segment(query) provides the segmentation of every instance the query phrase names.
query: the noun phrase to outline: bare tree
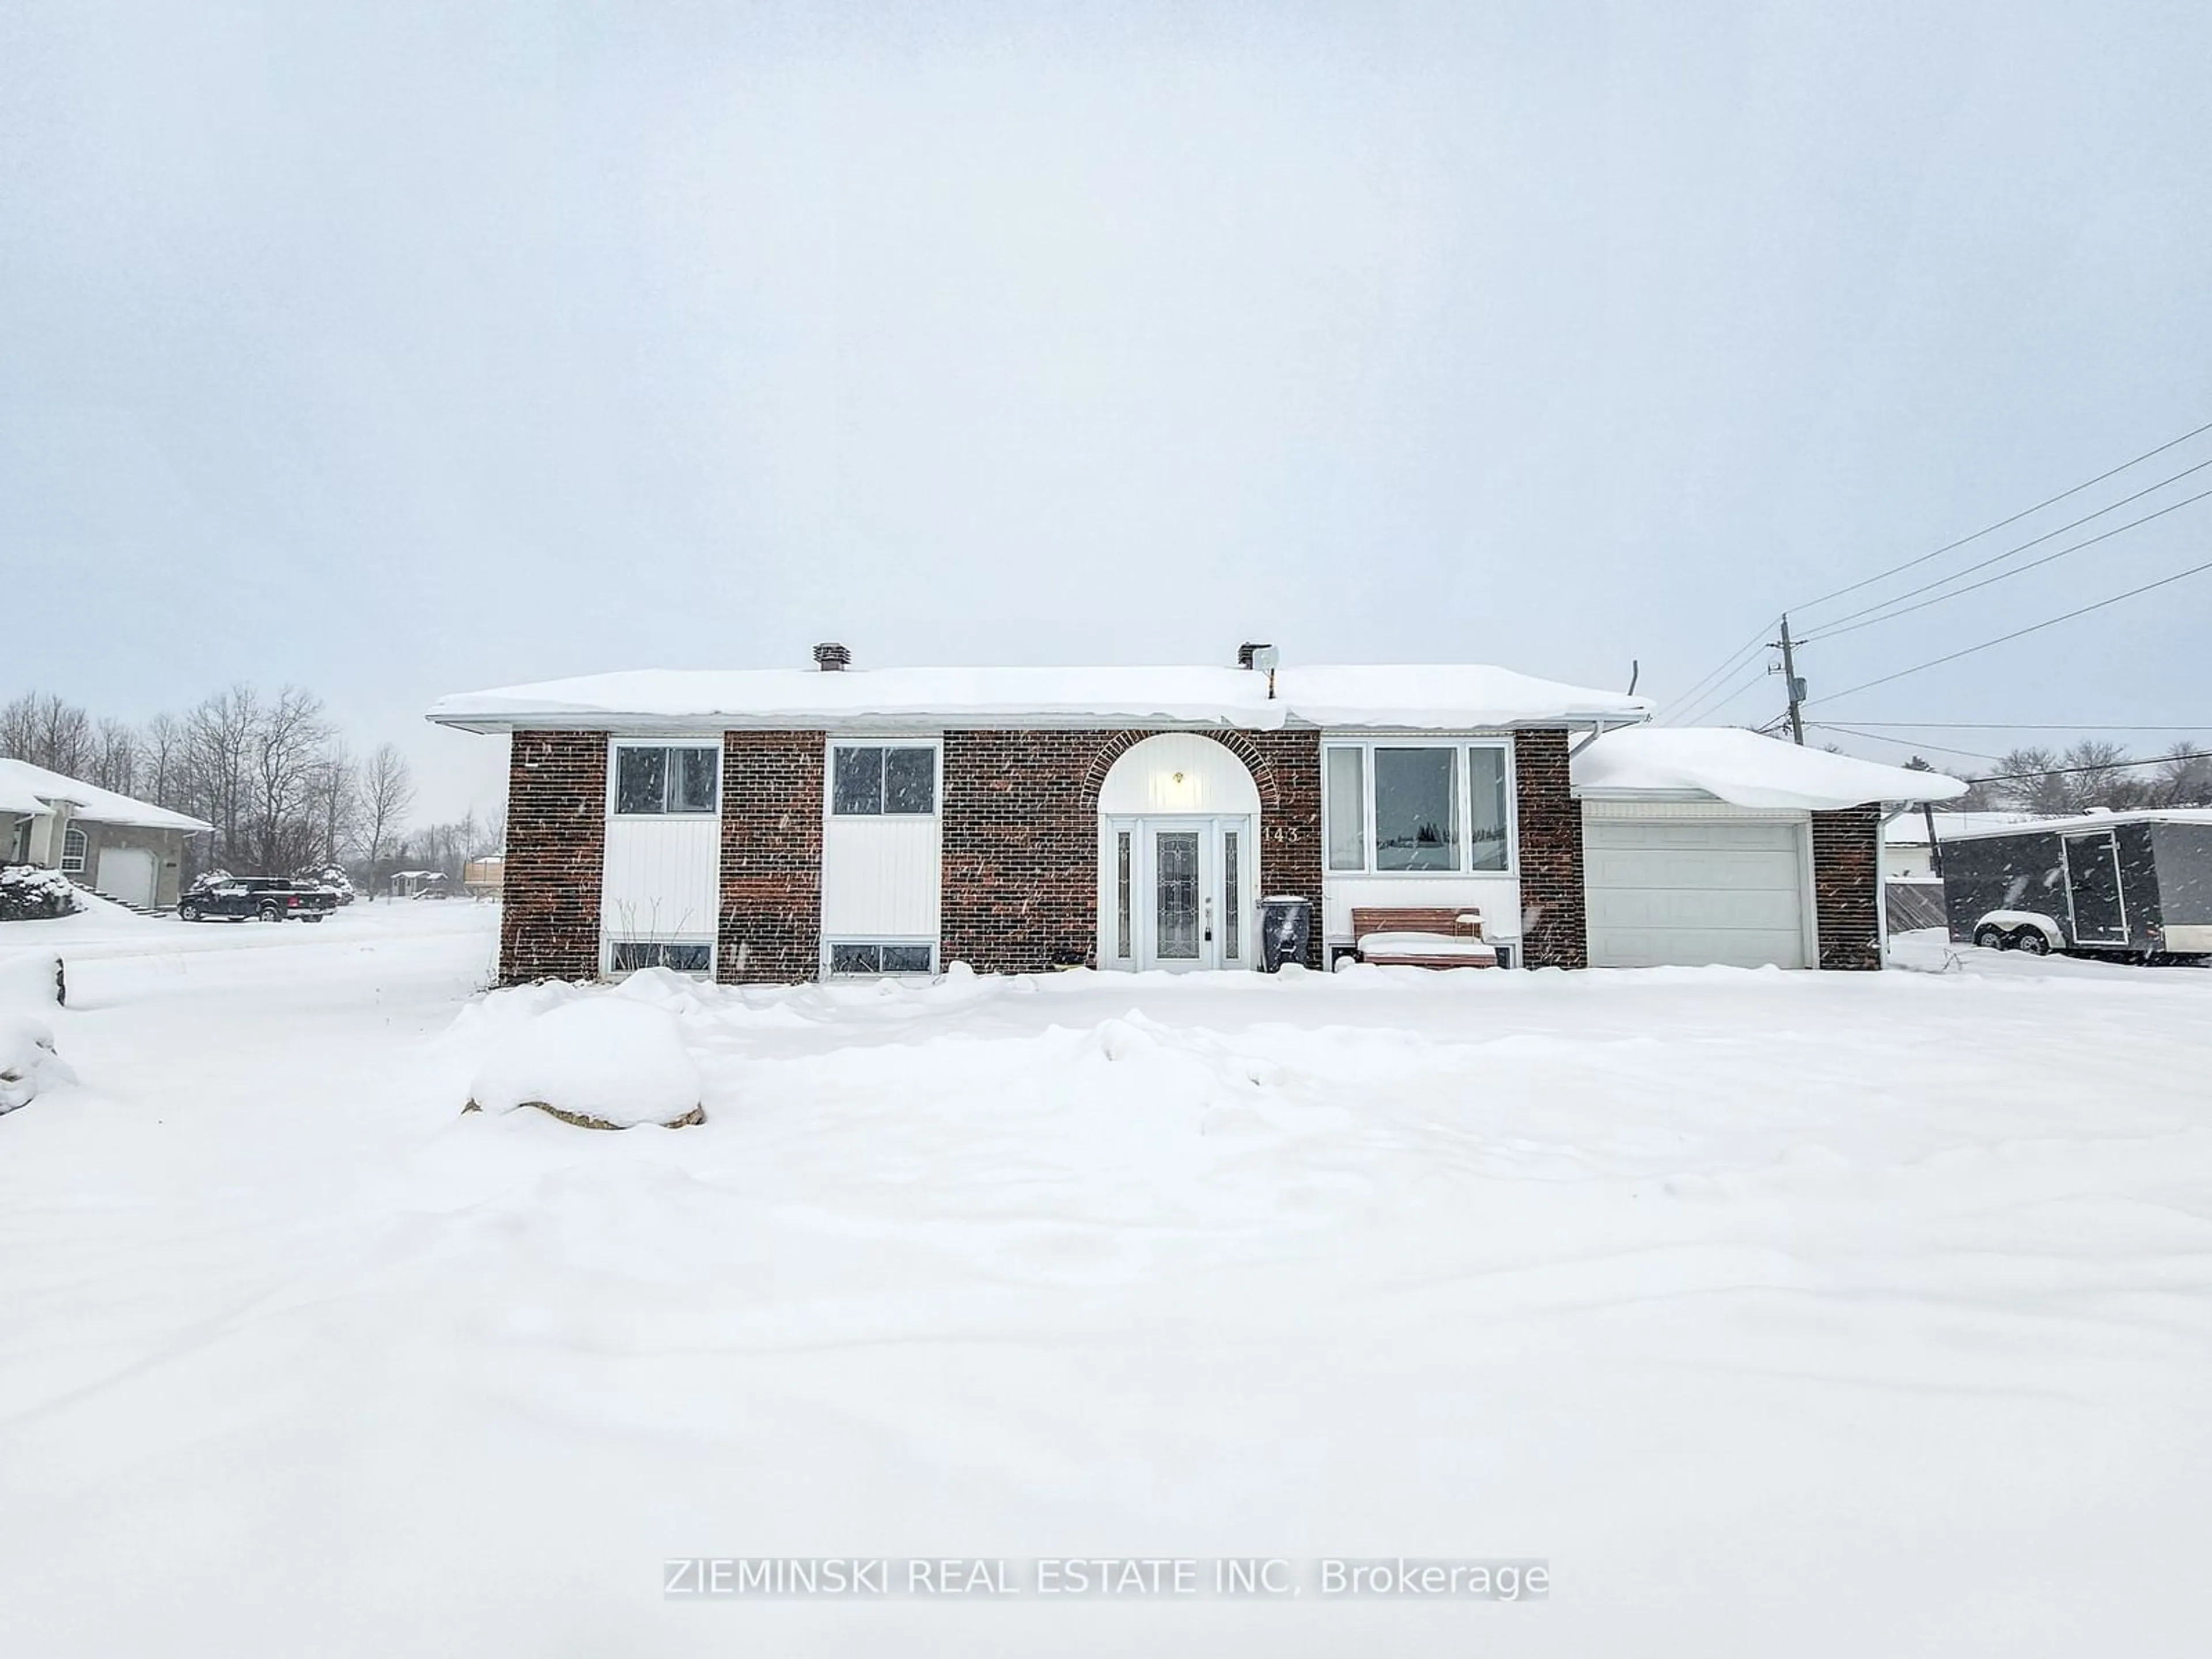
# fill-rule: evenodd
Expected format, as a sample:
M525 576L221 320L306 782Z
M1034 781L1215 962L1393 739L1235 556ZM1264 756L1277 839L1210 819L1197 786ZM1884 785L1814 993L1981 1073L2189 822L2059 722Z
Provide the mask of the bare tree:
M0 754L74 777L86 778L93 769L96 747L92 720L85 710L52 694L27 693L0 710Z
M27 693L0 707L0 757L30 762L36 745L36 713L38 700L36 694Z
M1997 766L2000 781L1992 786L1997 799L2005 805L2018 811L2057 816L2073 810L2065 779L2057 774L2058 758L2048 748L2024 747L2006 753Z
M142 784L147 799L160 805L179 810L189 798L186 765L187 737L185 729L171 714L159 714L148 722L139 739Z
M251 734L249 750L254 825L254 859L264 874L280 873L308 862L313 830L312 795L320 754L331 736L320 699L301 687L287 685L266 705Z
M318 757L310 783L309 795L317 829L314 860L320 868L337 864L354 836L360 787L357 764L342 738L332 737Z
M242 861L246 854L241 833L252 809L247 757L261 717L260 700L252 688L240 684L206 698L185 717L189 767L193 779L194 811L215 823L217 836L212 858L224 867Z
M2212 754L2185 743L2177 743L2168 750L2156 776L2154 790L2158 804L2169 806L2212 806Z
M415 802L415 789L407 762L392 743L386 742L373 750L362 771L359 790L359 811L368 869L369 890L373 897L381 877L380 861L387 848L394 842Z
M2104 739L2086 739L2069 746L2059 761L2066 809L2080 812L2093 807L2123 807L2129 805L2125 764L2130 756L2123 745Z
M91 764L88 780L100 787L129 795L137 795L139 740L136 731L126 722L110 717L101 717L96 723L91 747Z

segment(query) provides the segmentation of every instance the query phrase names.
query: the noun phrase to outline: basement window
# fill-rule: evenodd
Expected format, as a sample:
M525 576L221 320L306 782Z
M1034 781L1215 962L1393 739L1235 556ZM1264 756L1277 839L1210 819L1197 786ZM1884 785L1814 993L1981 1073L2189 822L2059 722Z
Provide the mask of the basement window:
M648 968L665 968L679 973L705 975L711 971L712 945L707 942L634 939L616 939L609 942L609 973L625 974Z
M934 973L934 946L929 944L888 941L839 941L830 944L830 974L835 976L927 975Z
M615 812L621 816L708 816L717 811L720 748L705 745L646 745L624 744L617 746L615 769Z

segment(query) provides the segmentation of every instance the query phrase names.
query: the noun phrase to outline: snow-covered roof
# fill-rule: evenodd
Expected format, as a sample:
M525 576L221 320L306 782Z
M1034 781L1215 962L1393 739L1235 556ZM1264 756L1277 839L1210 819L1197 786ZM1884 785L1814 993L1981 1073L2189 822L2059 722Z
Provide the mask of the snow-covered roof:
M0 814L35 817L48 811L46 804L23 782L16 779L0 766Z
M1941 842L1986 830L1996 831L2039 822L2039 815L2028 812L2002 811L1938 811L1933 813L1936 838ZM1888 821L1884 827L1884 842L1898 846L1927 846L1929 836L1924 814L1907 813Z
M485 732L538 727L630 730L1157 726L1304 727L1449 730L1648 718L1647 700L1530 678L1504 668L1478 665L1291 665L1277 671L1272 700L1266 672L1221 666L894 668L827 672L799 670L648 671L613 673L447 696L428 712L432 722Z
M1943 835L1943 840L1983 838L1990 836L2032 830L2070 833L2139 822L2168 822L2212 826L2212 808L2162 808L2119 811L2095 811L2073 817L2033 818L2014 825L1985 828L1957 836Z
M19 760L0 758L0 810L34 815L49 811L56 803L68 803L72 817L99 823L149 829L205 831L214 827L206 822L76 780Z
M1571 761L1571 782L1577 794L1704 794L1746 808L1830 810L1874 801L1914 802L1954 799L1966 792L1966 784L1940 774L1888 766L1806 747L1737 728L1676 728L1644 726L1605 734L1583 747Z

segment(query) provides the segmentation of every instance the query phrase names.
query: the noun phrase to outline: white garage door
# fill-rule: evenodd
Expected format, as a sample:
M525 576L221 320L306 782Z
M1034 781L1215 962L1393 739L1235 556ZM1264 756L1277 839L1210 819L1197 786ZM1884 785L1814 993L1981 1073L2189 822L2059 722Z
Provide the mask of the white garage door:
M1593 966L1726 965L1806 967L1810 960L1804 920L1806 902L1799 825L1790 820L1685 817L1614 818L1592 817L1585 823L1585 870L1589 959Z
M150 908L155 902L156 860L152 850L112 848L103 849L99 858L95 884L100 892L125 903Z

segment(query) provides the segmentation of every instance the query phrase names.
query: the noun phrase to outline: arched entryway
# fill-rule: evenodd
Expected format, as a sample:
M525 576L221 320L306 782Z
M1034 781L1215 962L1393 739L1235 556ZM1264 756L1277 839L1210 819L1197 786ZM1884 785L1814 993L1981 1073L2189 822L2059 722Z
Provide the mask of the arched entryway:
M1109 969L1182 970L1250 968L1257 958L1255 921L1262 808L1260 789L1244 760L1222 743L1201 733L1169 732L1138 740L1116 759L1102 781L1099 794L1098 963Z

